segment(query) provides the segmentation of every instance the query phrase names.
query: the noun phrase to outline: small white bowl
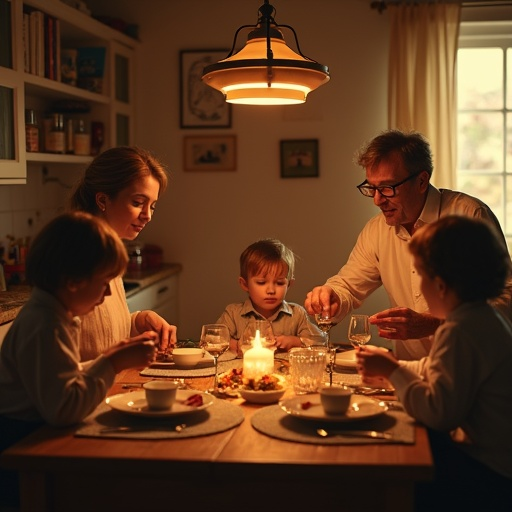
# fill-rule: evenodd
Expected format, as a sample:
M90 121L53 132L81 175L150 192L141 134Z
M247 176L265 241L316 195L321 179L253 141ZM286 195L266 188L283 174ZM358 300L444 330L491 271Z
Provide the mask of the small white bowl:
M172 357L174 362L177 366L186 367L191 367L196 366L199 362L203 360L204 352L202 348L175 348L172 353Z
M285 388L274 390L261 391L249 390L241 388L238 391L242 397L248 402L260 404L266 404L277 403L282 396L285 394Z

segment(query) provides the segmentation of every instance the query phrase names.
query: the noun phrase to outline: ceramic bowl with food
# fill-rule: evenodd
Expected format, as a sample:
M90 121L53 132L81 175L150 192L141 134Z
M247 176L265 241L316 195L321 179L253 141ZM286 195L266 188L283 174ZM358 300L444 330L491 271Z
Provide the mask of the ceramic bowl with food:
M281 399L285 392L284 388L272 390L263 390L265 391L257 390L257 391L249 389L240 388L239 392L243 399L244 399L248 402L260 404L266 404L277 403Z
M204 354L203 349L199 348L175 348L172 353L172 357L173 361L177 366L184 367L193 367L203 360Z

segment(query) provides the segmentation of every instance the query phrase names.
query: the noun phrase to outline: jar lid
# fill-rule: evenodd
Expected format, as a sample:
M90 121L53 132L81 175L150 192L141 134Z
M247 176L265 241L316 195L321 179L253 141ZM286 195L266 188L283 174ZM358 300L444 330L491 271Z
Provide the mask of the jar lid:
M25 112L25 122L26 124L30 124L32 125L37 124L37 120L35 111L32 109L26 109Z

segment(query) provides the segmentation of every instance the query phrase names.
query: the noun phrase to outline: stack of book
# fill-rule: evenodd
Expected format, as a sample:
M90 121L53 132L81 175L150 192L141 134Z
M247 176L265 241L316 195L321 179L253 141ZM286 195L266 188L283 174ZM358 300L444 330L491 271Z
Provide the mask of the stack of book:
M24 68L25 72L57 81L61 81L60 30L60 20L54 17L37 10L29 10L26 6L23 15Z

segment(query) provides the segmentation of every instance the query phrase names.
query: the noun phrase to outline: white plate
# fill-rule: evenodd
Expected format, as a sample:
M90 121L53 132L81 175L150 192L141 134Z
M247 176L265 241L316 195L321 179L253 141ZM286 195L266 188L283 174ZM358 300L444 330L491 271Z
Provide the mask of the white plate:
M179 365L175 363L170 355L164 360L158 360L148 366L154 368L181 369L196 369L209 368L214 366L214 361L213 357L209 354L205 353L202 360L200 360L197 364L189 366L190 365ZM220 356L218 362L230 361L236 358L236 354L235 354L229 350Z
M213 404L214 398L210 395L193 390L177 390L176 401L171 409L165 410L151 410L148 406L145 397L145 390L122 394L118 394L107 398L106 403L113 409L122 412L147 417L166 417L189 414L204 410ZM185 405L181 402L195 394L201 394L203 399L203 405L197 407Z
M262 404L269 404L278 402L281 397L283 396L286 390L284 388L276 390L260 391L250 390L241 388L238 390L243 399L244 398L247 402Z
M355 368L357 364L356 359L356 350L347 350L349 351L340 352L336 354L336 358L335 363L338 366L346 367L351 368Z
M322 407L319 394L309 394L295 397L281 401L279 405L286 413L296 417L311 420L318 420L332 422L347 422L371 418L385 413L388 409L387 405L383 402L379 402L367 397L356 395L351 396L351 403L346 413L342 415L327 415ZM303 408L304 404L307 407Z

